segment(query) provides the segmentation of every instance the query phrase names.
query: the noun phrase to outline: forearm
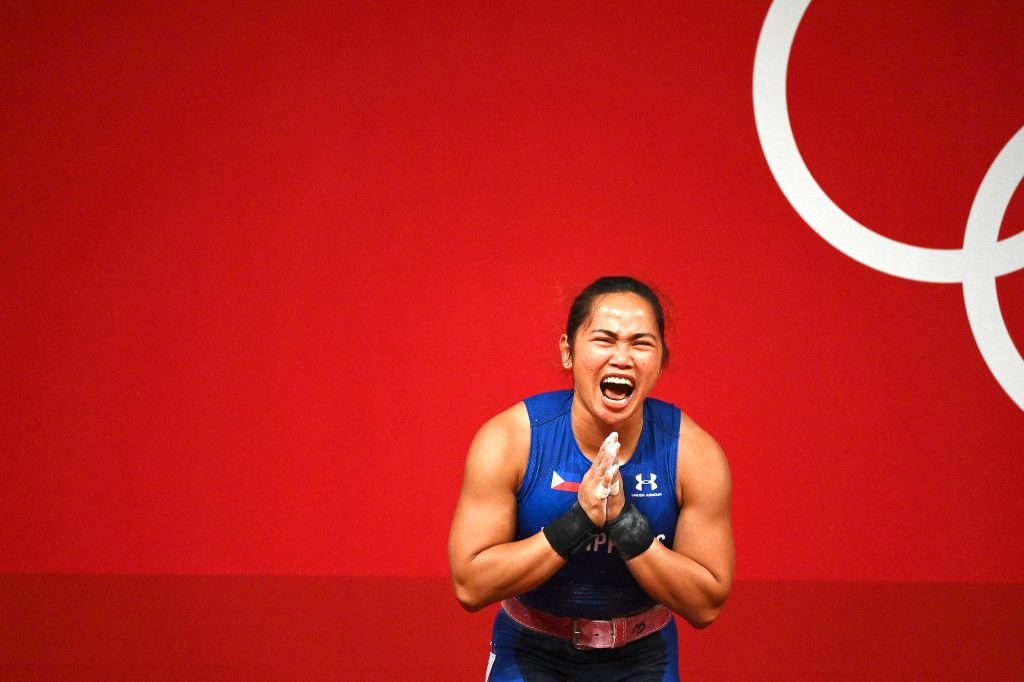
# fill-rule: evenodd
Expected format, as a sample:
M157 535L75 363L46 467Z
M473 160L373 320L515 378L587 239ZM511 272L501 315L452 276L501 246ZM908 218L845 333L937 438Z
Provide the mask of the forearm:
M652 598L668 607L696 627L705 627L715 620L730 592L731 578L727 575L716 575L711 570L689 557L669 549L656 540L648 550L627 561L627 566L636 580Z
M491 603L532 590L552 576L566 561L552 549L545 535L541 532L523 540L496 545L483 550L467 559L458 571L453 571L454 590L461 604L469 611L476 611Z

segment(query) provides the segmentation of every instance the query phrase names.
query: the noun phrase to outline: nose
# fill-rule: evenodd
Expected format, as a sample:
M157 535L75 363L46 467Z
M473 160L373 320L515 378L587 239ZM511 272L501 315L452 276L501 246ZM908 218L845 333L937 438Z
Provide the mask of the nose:
M621 367L628 367L631 363L631 358L627 347L618 343L614 349L613 356L612 354L611 362L614 366Z

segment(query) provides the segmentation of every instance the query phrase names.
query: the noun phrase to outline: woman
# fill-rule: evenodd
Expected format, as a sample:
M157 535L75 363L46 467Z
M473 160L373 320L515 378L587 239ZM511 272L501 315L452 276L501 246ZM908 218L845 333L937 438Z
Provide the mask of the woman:
M672 405L648 397L667 362L662 305L651 288L630 277L602 277L581 292L570 309L566 331L559 342L563 366L572 372L574 389L534 395L491 419L478 432L468 453L463 486L449 537L449 557L455 593L466 610L474 611L496 601L503 602L494 625L488 680L678 680L677 634L670 610L698 628L712 623L728 596L734 572L734 552L729 507L731 483L727 461L715 440Z

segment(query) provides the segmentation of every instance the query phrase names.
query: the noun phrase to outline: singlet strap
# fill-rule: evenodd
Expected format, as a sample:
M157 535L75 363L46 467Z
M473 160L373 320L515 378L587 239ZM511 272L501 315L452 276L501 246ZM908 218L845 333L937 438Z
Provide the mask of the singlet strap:
M670 403L649 397L645 403L645 419L655 428L673 438L678 439L680 433L681 419L681 412L678 407Z
M557 390L538 394L527 398L523 401L527 409L531 427L537 427L561 416L571 408L572 390Z

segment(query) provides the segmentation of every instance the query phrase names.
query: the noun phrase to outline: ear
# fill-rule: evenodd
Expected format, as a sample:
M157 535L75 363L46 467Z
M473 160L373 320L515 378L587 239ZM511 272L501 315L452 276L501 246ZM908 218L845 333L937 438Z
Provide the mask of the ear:
M559 340L559 345L561 356L562 364L565 369L572 369L572 360L571 351L567 335L563 334Z

